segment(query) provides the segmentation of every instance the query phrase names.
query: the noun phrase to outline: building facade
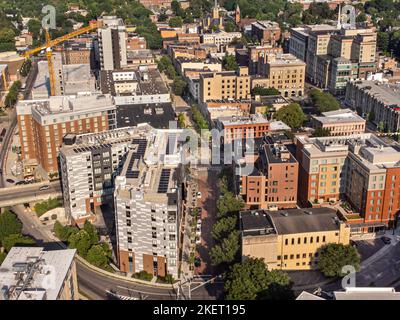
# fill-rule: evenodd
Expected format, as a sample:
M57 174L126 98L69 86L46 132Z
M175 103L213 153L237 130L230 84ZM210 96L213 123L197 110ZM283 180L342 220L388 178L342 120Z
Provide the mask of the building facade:
M321 116L313 116L313 122L315 128L320 128L329 130L331 136L343 136L347 135L360 134L365 132L366 120L359 116L354 112L349 109L342 109L328 112L323 112Z
M268 270L280 269L281 270L308 270L316 268L321 247L330 243L336 243L348 245L350 238L350 228L343 222L339 220L334 209L326 208L320 208L316 209L291 209L275 211L245 211L240 213L242 240L242 260L250 257L255 258L263 258Z

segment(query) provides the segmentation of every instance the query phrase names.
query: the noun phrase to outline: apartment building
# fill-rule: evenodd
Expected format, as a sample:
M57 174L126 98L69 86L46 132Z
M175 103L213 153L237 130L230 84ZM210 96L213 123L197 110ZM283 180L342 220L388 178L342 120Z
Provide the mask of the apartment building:
M4 101L1 99L7 94L9 87L10 81L10 77L7 65L1 65L0 63L0 101Z
M267 44L274 46L276 46L278 41L280 40L281 34L281 30L279 24L276 22L264 20L260 21L252 22L251 27L251 34L257 38L262 45Z
M343 136L317 138L297 137L297 158L300 165L299 184L303 191L299 195L299 200L303 203L315 203L334 202L339 199L345 199L351 206L349 213L359 214L360 224L354 227L360 232L375 232L393 224L397 218L397 214L400 208L399 197L399 179L400 153L395 146L389 145L375 135L368 133Z
M282 47L275 46L266 44L262 45L264 46L248 46L247 48L247 52L249 68L249 74L252 75L260 74L261 72L261 68L259 65L259 58L261 54L264 55L275 54L275 55L284 53Z
M261 138L269 132L269 123L268 119L264 116L259 114L253 114L245 117L227 116L218 118L216 127L221 131L223 131L223 143L228 144L235 140L239 139L240 140L250 138Z
M173 63L176 69L181 76L185 73L185 70L192 69L202 70L207 69L214 72L221 72L222 70L222 64L220 60L219 59L211 58L201 59L203 58L196 58L178 57L173 60Z
M126 40L127 37L125 25L121 19L114 16L104 16L102 19L102 27L98 29L98 41L97 48L101 70L111 70L120 69L127 65Z
M320 250L325 245L331 243L337 243L348 245L350 238L350 228L343 222L339 221L335 209L325 208L316 208L312 209L290 209L274 211L259 210L255 211L246 211L240 212L240 219L242 250L242 259L244 260L250 257L257 258L263 258L268 270L305 270L316 269Z
M241 100L242 99L249 99L251 90L250 85L250 77L248 74L248 68L244 67L240 67L238 72L231 71L213 72L205 72L200 75L200 102L204 103L210 100L231 99Z
M142 50L147 48L147 43L145 38L137 35L137 34L128 33L126 40L126 46L127 50Z
M243 100L226 99L222 100L209 100L205 103L199 105L200 110L206 118L212 123L218 119L222 117L249 117L250 114L251 102L250 100Z
M172 107L170 94L158 70L149 68L145 66L141 66L136 70L120 70L108 71L102 70L100 74L100 87L103 94L111 94L116 104L116 111L117 127L135 126L140 123L146 122L157 128L168 128L169 122L175 120L175 114Z
M378 125L383 123L384 129L388 132L398 132L400 129L400 85L396 84L387 84L375 81L352 81L347 83L345 101L348 106L365 116L368 116L370 121L371 121Z
M44 248L36 247L12 247L0 267L0 287L2 288L0 294L0 300L18 300L22 301L31 300L79 300L78 283L74 258L77 250L72 249L45 251Z
M320 128L329 130L331 136L343 136L356 134L360 134L365 132L365 128L366 120L359 116L354 112L349 109L341 109L337 110L328 112L323 112L321 116L314 116L312 117L315 128Z
M218 46L218 48L222 48L220 47L230 43L235 39L241 39L243 33L239 32L226 32L222 30L218 30L218 31L211 33L202 35L202 43L207 44L214 44Z
M275 143L266 136L259 150L259 155L254 164L254 168L253 172L247 175L243 175L239 177L239 193L243 198L247 209L265 209L274 210L282 208L292 208L296 207L297 201L297 189L299 165L297 161L284 144L280 143Z
M137 150L133 148L128 152L125 163L120 174L115 178L115 192L114 192L118 261L120 270L129 274L144 271L156 276L164 276L169 274L178 279L179 261L180 223L182 208L182 193L183 171L180 164L181 141L179 137L181 130L161 130L152 132L143 138L142 145Z
M116 127L115 105L111 95L94 94L85 94L81 93L73 96L53 96L47 99L37 100L22 100L17 103L16 108L19 136L21 144L21 154L22 160L28 164L38 166L46 172L51 173L58 172L58 153L61 146L63 137L68 133L100 132ZM28 172L30 175L34 172Z
M274 88L278 90L283 97L294 97L303 96L304 92L305 78L305 72L306 64L302 61L291 54L267 54L261 53L259 56L259 76L252 77L252 89L257 86Z
M343 94L345 89L346 82L352 79L365 79L369 73L376 71L376 32L374 28L350 28L346 26L342 26L339 20L337 26L322 25L308 26L291 29L291 38L289 44L289 52L295 55L307 63L306 72L307 78L313 83L325 89L329 89L332 93Z

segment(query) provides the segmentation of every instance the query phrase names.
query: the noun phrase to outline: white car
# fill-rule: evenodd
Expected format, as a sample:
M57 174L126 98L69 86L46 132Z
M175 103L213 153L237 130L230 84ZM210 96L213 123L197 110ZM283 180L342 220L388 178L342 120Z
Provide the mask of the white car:
M197 226L196 231L196 235L200 237L201 235L201 227Z
M196 237L196 244L201 244L201 237Z
M201 192L197 192L197 198L199 198L199 200L202 196Z

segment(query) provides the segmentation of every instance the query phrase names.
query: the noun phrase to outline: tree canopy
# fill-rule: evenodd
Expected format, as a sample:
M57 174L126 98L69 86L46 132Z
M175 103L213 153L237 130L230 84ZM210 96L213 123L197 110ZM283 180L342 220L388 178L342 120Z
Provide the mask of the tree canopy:
M337 100L332 94L323 92L317 89L312 89L310 92L310 96L313 104L316 109L319 113L337 110L340 108L340 104Z
M279 90L278 90L275 88L270 87L268 88L257 86L256 87L252 89L252 94L255 95L265 96L278 95L280 94Z
M284 106L278 110L275 114L275 119L278 120L282 121L286 124L293 129L301 127L306 118L299 104L295 103L291 103L291 104Z
M223 68L228 71L236 71L238 68L238 64L237 64L235 56L231 55L225 55L223 59Z
M15 234L20 234L22 231L22 224L21 222L15 214L8 210L5 210L4 212L0 214L0 243L4 244L3 243L3 241L9 236Z
M226 275L224 287L227 300L244 300L267 299L279 300L282 299L293 299L293 293L291 289L292 283L290 277L285 273L279 270L268 271L264 262L263 259L249 258L242 262L234 264Z
M347 245L332 243L326 245L320 249L318 260L318 268L325 276L332 277L340 277L345 275L345 273L342 273L342 268L347 265L350 265L354 267L357 272L360 267L360 257L357 251L357 249L350 245Z

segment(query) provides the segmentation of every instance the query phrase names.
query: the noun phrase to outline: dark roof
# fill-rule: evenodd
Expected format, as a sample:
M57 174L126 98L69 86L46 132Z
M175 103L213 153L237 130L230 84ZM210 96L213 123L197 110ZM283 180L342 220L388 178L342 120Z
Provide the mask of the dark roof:
M129 105L117 106L117 125L119 128L129 126L135 126L140 123L148 123L155 128L169 128L169 121L175 121L175 113L172 107L171 103L155 103L153 104L141 104ZM162 110L162 113L158 112Z
M245 235L243 236L249 235L253 236L260 235L270 234L275 232L274 228L269 218L266 213L262 210L258 211L244 211L240 212L241 222L241 229Z
M290 209L274 211L267 211L268 214L273 223L278 234L291 234L313 232L328 231L339 230L338 219L336 214L336 210L329 208L308 208L306 209Z

